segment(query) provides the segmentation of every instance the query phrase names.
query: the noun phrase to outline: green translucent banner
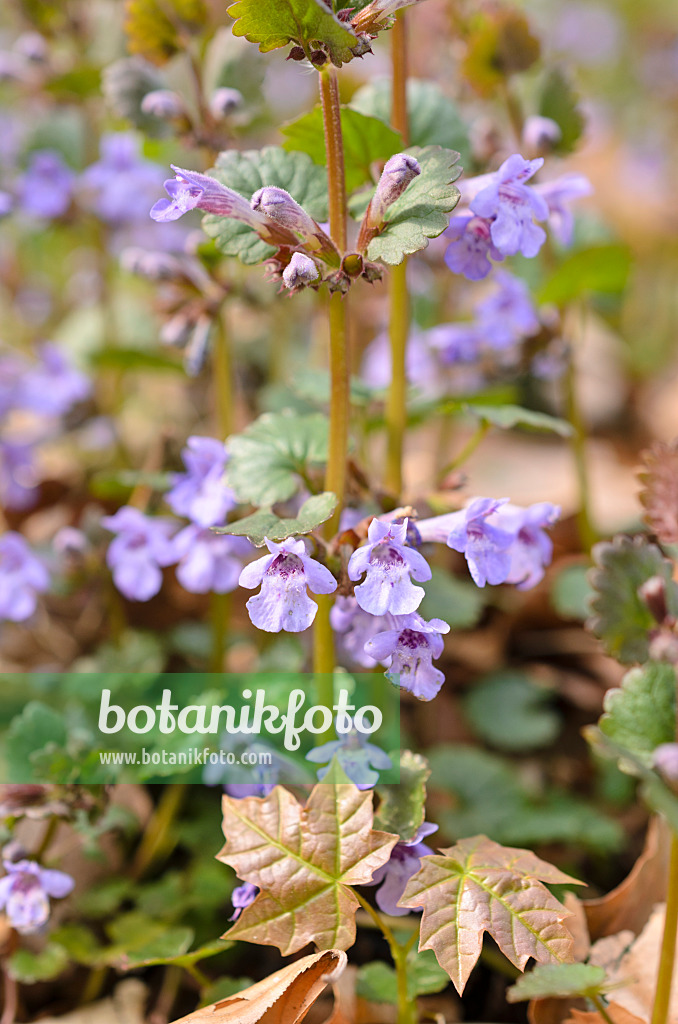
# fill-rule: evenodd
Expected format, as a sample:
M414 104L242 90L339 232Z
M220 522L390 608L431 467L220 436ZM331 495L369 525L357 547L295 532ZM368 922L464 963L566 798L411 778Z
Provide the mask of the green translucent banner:
M0 782L53 784L156 783L178 782L255 787L251 791L258 794L274 783L312 783L321 777L333 756L356 785L399 782L399 689L381 675L337 673L332 678L309 674L268 672L257 674L56 673L0 675Z

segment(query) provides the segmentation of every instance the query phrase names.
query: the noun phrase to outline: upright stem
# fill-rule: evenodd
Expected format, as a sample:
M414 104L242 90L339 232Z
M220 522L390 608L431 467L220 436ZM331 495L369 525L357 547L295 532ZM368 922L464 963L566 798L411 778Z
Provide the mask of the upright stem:
M668 1024L670 1003L676 948L676 940L678 929L678 835L673 833L670 852L669 873L665 919L651 1024Z
M406 373L406 351L410 321L410 310L407 286L406 259L401 264L392 268L389 278L389 331L392 371L385 413L387 436L387 450L385 483L387 488L397 496L401 496L403 485L402 474L403 448L406 429L406 394L407 390ZM401 134L404 146L408 146L409 128L407 108L407 84L408 72L405 12L399 11L391 33L392 43L392 126Z
M586 551L590 552L597 539L591 516L591 498L586 446L586 430L581 413L578 397L576 366L573 351L569 359L566 374L567 408L569 421L573 429L571 444L575 465L579 491L579 508L577 519L581 543Z
M230 338L225 311L223 307L215 325L212 357L214 378L213 405L213 415L216 432L220 440L224 440L234 430L234 407L235 403L234 390L233 359ZM210 597L210 616L212 645L210 663L210 672L221 673L224 667L225 643L230 607L230 595L211 592Z
M324 134L328 174L330 235L342 255L346 248L346 195L342 128L337 75L335 68L325 68L320 73L320 94L323 116Z
M383 934L388 944L395 967L397 980L397 1001L398 1009L397 1024L416 1024L417 1017L416 1010L416 1000L410 998L408 991L407 978L407 956L418 937L419 933L418 929L412 933L404 945L399 943L391 929L378 913L360 893L353 889L354 894L363 908L369 915Z

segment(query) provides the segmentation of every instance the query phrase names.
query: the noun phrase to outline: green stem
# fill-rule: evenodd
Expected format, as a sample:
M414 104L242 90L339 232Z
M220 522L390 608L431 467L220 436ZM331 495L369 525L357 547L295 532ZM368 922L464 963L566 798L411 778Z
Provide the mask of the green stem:
M224 660L226 648L226 638L230 606L230 595L226 593L219 593L211 592L210 597L210 608L212 643L210 666L210 671L214 673L222 673L224 669Z
M217 320L213 352L214 390L214 414L219 437L224 439L233 431L234 403L233 361L229 334L225 320L225 314L222 310L221 317Z
M484 419L479 425L457 456L452 461L446 465L439 475L440 480L449 473L463 465L478 447L490 429L491 424Z
M394 933L378 913L354 888L354 894L363 908L369 915L381 931L388 943L396 972L397 984L397 1003L398 1009L397 1024L416 1024L417 1018L416 999L411 999L408 992L407 957L419 934L418 929L412 933L404 944L400 944L396 938Z
M39 847L34 856L34 860L41 863L56 834L59 824L59 818L52 815L46 827Z
M668 1024L670 1003L678 927L678 834L674 833L672 837L670 854L669 873L664 929L662 940L654 1003L651 1020L651 1024Z
M324 135L327 161L330 234L341 254L346 250L346 218L347 214L343 141L338 84L336 70L332 67L321 70L319 77L320 96L323 115Z
M614 1024L607 1010L603 1001L600 996L592 996L591 999L598 1012L606 1023L607 1024Z
M586 448L586 431L578 400L577 379L574 355L571 353L566 374L566 390L568 418L573 430L571 444L579 490L579 508L577 517L580 539L584 550L588 553L596 542L597 536L591 517L591 497Z
M172 835L172 827L188 785L175 783L163 787L163 792L145 831L134 858L130 873L132 878L137 880L147 873L150 867L165 855L174 845L174 839Z
M403 489L403 451L407 414L406 350L410 324L410 306L407 285L407 262L405 258L401 264L392 268L389 278L389 333L391 353L391 381L386 404L385 415L387 438L386 473L385 480L386 488L399 498ZM391 119L393 128L401 134L404 146L408 146L409 128L407 105L407 87L408 69L405 12L401 11L397 16L391 33L392 47L392 110Z

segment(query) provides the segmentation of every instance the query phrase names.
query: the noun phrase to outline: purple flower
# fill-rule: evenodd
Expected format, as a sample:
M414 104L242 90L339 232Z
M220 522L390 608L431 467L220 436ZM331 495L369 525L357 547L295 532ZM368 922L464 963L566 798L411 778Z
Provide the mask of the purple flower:
M493 244L504 256L519 253L528 258L536 256L546 237L544 230L535 224L533 218L544 221L548 216L548 207L544 198L531 187L525 184L543 165L543 157L528 161L518 154L514 154L506 160L492 177L491 183L482 188L473 198L469 204L471 211L480 217L492 220L490 231Z
M244 883L234 889L231 896L234 912L229 919L231 921L236 921L244 909L252 904L259 892L259 888L251 883Z
M37 594L48 590L50 580L47 569L41 560L34 555L23 536L13 531L9 531L0 537L0 618L16 622L26 620L35 612L37 605Z
M354 596L338 596L330 612L330 621L333 629L338 636L339 645L348 659L364 668L371 668L378 664L376 660L365 652L365 644L378 631L390 628L393 620L391 616L375 616L362 609Z
M75 175L65 163L58 152L50 150L44 150L33 153L27 169L18 186L18 194L22 210L32 216L48 219L58 218L68 210L72 197Z
M310 284L319 279L319 272L315 261L306 255L299 252L294 252L289 263L282 274L284 285L289 289L295 289L303 287Z
M442 362L448 365L452 365L460 363L472 363L478 358L480 345L482 337L477 325L471 322L441 324L426 331L426 340L431 347L439 351Z
M562 139L562 131L557 122L550 118L539 115L532 115L526 118L523 128L522 139L524 145L528 151L535 155L551 152Z
M500 262L504 257L494 243L491 232L492 223L488 220L468 213L454 216L444 234L452 241L445 251L444 259L449 269L454 273L462 274L469 280L476 281L484 279L492 269L490 258Z
M163 171L160 166L141 157L139 151L139 142L134 134L126 132L116 132L103 135L100 145L100 159L85 170L80 179L80 184L91 199L92 206L99 217L109 223L118 225L145 219L148 211L148 205L163 180Z
M382 911L391 916L404 916L411 910L397 906L402 897L408 881L421 868L420 857L433 854L433 850L421 841L438 830L438 826L424 821L411 841L397 843L391 852L390 859L375 872L371 884L381 885L376 894L376 903Z
M174 522L168 519L147 517L135 507L123 506L112 516L103 517L101 522L106 529L117 535L108 548L107 563L112 571L114 583L120 592L130 600L146 601L159 592L162 584L161 568L176 561L175 547L170 538L176 527Z
M187 445L181 453L187 472L174 475L173 487L166 495L166 501L177 515L184 515L197 525L203 527L222 525L228 512L237 504L234 494L224 481L224 472L228 457L223 443L213 438L194 435L188 438Z
M174 538L175 555L179 560L176 572L177 577L182 586L191 593L227 593L236 589L243 566L242 559L251 549L251 545L244 538L217 534L192 524L183 529Z
M35 447L28 443L0 440L0 503L9 510L23 510L32 507L37 498L37 480L35 466Z
M431 570L421 553L406 545L408 521L386 524L375 517L370 524L368 531L368 543L357 549L351 557L348 567L349 579L356 581L366 574L365 581L355 588L355 595L360 607L374 615L383 615L388 612L397 615L409 614L417 609L424 595L424 590L413 585L410 576L420 582L431 579Z
M528 286L520 279L503 270L497 270L493 279L497 286L493 292L475 307L478 326L487 344L496 349L504 349L510 347L519 341L538 332L540 325Z
M209 100L209 105L210 111L215 119L220 120L226 117L243 104L244 100L242 93L238 90L234 88L224 87L220 87L213 92Z
M387 677L404 689L414 694L419 700L432 700L439 691L444 681L444 674L432 666L432 659L440 657L444 646L442 635L449 632L450 626L440 619L433 619L427 622L417 613L396 618L393 628L376 634L365 645L366 652L379 662L389 661Z
M13 207L13 199L10 193L0 190L0 217L8 216Z
M427 343L426 336L418 331L412 331L408 338L406 352L406 375L408 382L415 386L422 392L428 394L436 392L440 389L440 368ZM392 368L390 341L386 332L381 332L370 344L364 354L361 370L361 378L372 388L387 388L391 382Z
M224 789L227 794L237 799L243 799L247 797L266 797L275 787L275 783L270 783L259 782L255 783L233 783L224 785ZM204 781L207 781L204 775Z
M34 861L22 860L17 862L4 861L6 876L0 879L0 908L4 910L11 926L21 933L26 934L34 933L44 926L48 920L50 911L49 898L63 898L73 890L75 883L71 876L61 871L43 868Z
M516 584L518 590L527 590L537 585L543 579L545 567L551 562L553 547L551 539L544 531L544 527L552 525L560 516L560 507L547 502L541 502L524 509L510 504L505 504L490 516L490 521L502 530L511 533L514 538L510 547L510 567L505 582Z
M306 760L327 766L317 770L317 778L321 782L329 770L331 760L336 759L349 779L361 790L371 789L379 780L379 770L388 770L393 766L390 757L377 746L366 741L363 735L354 729L337 740L328 742L312 749L306 755Z
M499 584L506 580L511 568L511 555L509 549L516 534L493 524L487 520L509 499L476 498L463 510L421 521L417 523L423 540L445 541L449 547L465 554L470 573L477 586L484 587L486 583Z
M574 228L574 219L568 204L577 199L591 195L593 191L591 183L585 176L575 173L569 173L553 180L535 186L535 191L546 201L548 209L548 224L559 242L564 246L568 246L572 243Z
M237 219L242 221L259 232L265 233L276 226L265 214L254 211L243 196L223 185L213 177L179 168L172 165L176 178L165 181L164 186L170 198L158 200L150 211L151 218L160 222L176 220L191 210L199 209L205 212ZM293 242L297 242L295 236L289 235Z
M330 594L337 588L336 580L327 568L306 554L306 548L303 540L290 538L278 544L265 540L270 554L254 561L243 569L239 581L240 585L248 589L254 589L261 583L261 592L248 600L247 607L253 624L264 631L275 632L282 630L293 632L303 631L311 625L317 612L317 604L308 597L307 588L314 594Z
M91 392L91 381L82 373L72 368L63 353L53 343L44 343L39 348L40 361L37 365L31 366L23 376L19 389L18 402L22 407L44 415L62 416L75 404L87 398Z

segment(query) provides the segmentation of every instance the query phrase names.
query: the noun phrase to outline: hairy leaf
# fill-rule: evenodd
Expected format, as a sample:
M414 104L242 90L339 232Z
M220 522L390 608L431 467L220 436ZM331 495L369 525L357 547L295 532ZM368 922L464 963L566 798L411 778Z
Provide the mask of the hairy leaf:
M299 487L300 478L311 466L323 463L327 456L328 434L328 419L322 414L299 416L282 414L263 414L241 433L228 438L226 444L230 457L226 472L226 480L241 501L267 507L292 497Z
M657 442L642 455L644 467L639 477L643 487L640 498L645 511L644 521L663 544L678 544L678 439L670 443Z
M270 510L262 509L227 526L214 529L215 533L247 537L255 546L262 547L267 539L277 543L290 537L310 533L325 521L330 518L337 504L337 497L331 492L323 492L322 494L312 496L304 502L296 518L280 518Z
M447 227L450 213L458 203L460 194L453 182L460 176L461 168L457 164L459 153L436 146L423 149L413 147L406 151L417 159L422 171L412 182L398 200L387 209L385 228L369 243L367 254L369 259L391 265L400 264L405 256L425 248L429 239L439 236Z
M606 973L604 967L582 963L563 963L559 964L539 964L531 971L518 978L517 982L506 991L506 998L509 1003L513 1003L542 998L590 997L598 995L605 990Z
M373 164L382 165L391 156L403 149L401 136L381 120L364 114L349 107L341 107L341 120L345 159L346 188L350 192L373 180ZM305 152L317 165L326 166L326 157L323 130L322 107L316 106L312 111L281 127L281 133L287 138L283 146L284 150Z
M564 155L573 151L582 135L585 125L585 119L578 105L579 98L570 81L560 68L552 68L548 73L542 87L539 103L539 115L553 119L561 129L561 137L555 148L556 152Z
M324 169L316 165L306 153L288 152L282 148L269 146L261 149L244 151L228 150L219 154L215 167L208 173L249 200L258 189L265 186L276 186L285 189L315 219L321 222L327 220L327 177ZM269 258L275 253L274 247L262 241L251 227L233 219L209 214L202 219L203 228L225 255L237 256L245 265L253 265Z
M305 1017L308 1010L332 978L338 976L346 967L346 955L342 951L333 949L301 958L255 984L211 1005L205 1006L181 1018L174 1024L297 1024Z
M487 676L478 682L468 694L464 703L465 711L477 736L500 750L517 752L534 750L549 745L560 732L561 719L558 713L551 707L552 693L544 687L537 685L523 673L506 671Z
M676 675L674 667L670 664L649 662L641 668L634 668L625 675L621 688L609 689L604 698L604 712L598 724L603 734L632 753L649 768L655 748L663 743L673 742L675 735L676 709Z
M424 756L405 749L400 755L400 783L376 788L380 800L374 822L377 828L384 831L398 834L403 841L408 842L413 839L424 818L426 795L426 782L430 775L430 769Z
M668 609L674 616L678 611L678 588L672 580L672 566L656 545L650 543L642 536L631 538L621 535L612 541L597 544L592 551L595 566L590 575L590 583L595 593L591 603L591 615L586 626L602 641L608 653L624 663L645 662L649 655L649 631L657 625L647 605L639 594L639 588L652 577L659 576L666 580L665 590Z
M487 930L510 961L522 971L530 957L543 964L571 959L573 939L563 922L570 914L542 883L569 884L578 882L526 850L503 847L481 835L459 841L437 855L422 857L420 870L409 880L399 906L412 908L423 907L419 949L433 949L441 966L446 970L460 995L481 952L483 935Z
M346 949L355 941L355 911L359 904L349 886L369 882L375 870L386 862L398 837L373 830L372 792L361 792L353 783L317 784L313 790L303 808L289 790L278 785L265 799L223 797L223 830L227 842L217 857L234 868L239 878L258 886L261 892L227 933L228 938L275 945L287 956L313 941L320 949Z
M208 7L204 0L125 0L125 28L129 53L143 57L157 65L163 64L182 49L182 37L187 33L199 32L208 22Z
M407 105L409 125L409 140L411 145L422 147L437 145L459 152L462 165L466 166L470 159L470 147L468 137L468 129L462 118L456 105L441 89L439 85L431 81L411 79L407 83ZM391 118L392 86L390 78L377 78L361 87L351 98L350 108L390 124Z
M553 304L561 307L584 295L593 293L618 294L624 290L630 273L632 258L630 250L625 244L610 243L595 246L577 251L565 258L538 291L537 297L539 304Z
M238 0L229 6L229 14L234 18L233 33L237 36L244 36L248 41L259 44L260 52L267 52L284 46L291 42L303 48L308 57L312 51L323 48L336 66L351 60L354 55L353 50L359 43L357 36L332 13L331 9L320 0Z
M500 405L480 404L469 402L462 405L463 409L486 422L503 429L511 429L517 427L521 427L535 431L555 433L562 437L570 437L573 431L571 425L563 419L510 404Z

